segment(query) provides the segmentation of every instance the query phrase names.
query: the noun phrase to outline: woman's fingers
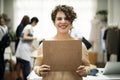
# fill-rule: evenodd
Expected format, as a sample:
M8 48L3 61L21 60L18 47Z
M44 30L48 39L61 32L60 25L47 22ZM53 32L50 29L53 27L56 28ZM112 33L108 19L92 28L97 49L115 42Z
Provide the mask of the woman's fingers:
M76 72L81 76L86 76L86 70L85 66L80 66L78 67Z
M43 75L47 74L50 70L50 66L46 65L40 65L42 66L37 66L35 70L35 73L41 76L42 75Z
M50 66L45 64L43 65L41 65L41 67L50 68Z

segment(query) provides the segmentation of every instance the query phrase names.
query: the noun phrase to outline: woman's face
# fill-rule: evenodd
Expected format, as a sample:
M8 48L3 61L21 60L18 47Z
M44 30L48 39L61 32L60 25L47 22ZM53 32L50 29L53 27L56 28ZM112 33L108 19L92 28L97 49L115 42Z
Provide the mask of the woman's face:
M3 26L5 25L5 21L2 17L0 20L0 25Z
M54 24L56 27L58 32L63 33L68 33L72 26L71 25L70 21L67 19L65 14L61 11L59 11L56 16Z
M34 21L33 20L32 25L33 27L37 25L38 24Z

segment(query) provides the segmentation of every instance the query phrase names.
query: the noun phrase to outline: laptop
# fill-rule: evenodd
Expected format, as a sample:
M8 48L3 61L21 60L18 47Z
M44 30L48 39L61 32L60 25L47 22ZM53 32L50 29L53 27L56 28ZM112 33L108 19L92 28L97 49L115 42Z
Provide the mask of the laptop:
M43 64L51 65L50 66L52 71L72 71L77 69L81 64L82 50L82 46L81 46L82 44L80 40L56 40L58 41L54 40L46 40L44 41L43 42Z
M120 62L107 62L105 66L105 68L103 72L104 75L115 74L120 74Z

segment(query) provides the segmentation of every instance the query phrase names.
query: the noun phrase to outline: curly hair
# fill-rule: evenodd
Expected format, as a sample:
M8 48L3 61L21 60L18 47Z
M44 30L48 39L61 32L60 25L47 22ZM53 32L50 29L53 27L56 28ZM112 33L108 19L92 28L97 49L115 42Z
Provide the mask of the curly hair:
M77 19L76 14L74 11L73 7L72 6L62 5L58 5L58 7L57 5L53 11L52 10L51 17L53 22L55 22L55 19L58 12L61 11L65 14L67 19L72 23L73 22L76 17Z

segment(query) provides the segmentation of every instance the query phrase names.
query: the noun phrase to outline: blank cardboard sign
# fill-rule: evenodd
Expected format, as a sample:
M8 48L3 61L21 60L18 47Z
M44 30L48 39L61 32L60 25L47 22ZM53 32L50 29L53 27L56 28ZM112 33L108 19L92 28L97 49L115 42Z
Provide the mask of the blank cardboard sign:
M82 50L82 42L79 40L56 40L58 41L52 40L45 40L43 43L43 64L51 65L50 66L52 71L67 71L71 70L69 71L77 70L77 66L78 68L81 64Z

